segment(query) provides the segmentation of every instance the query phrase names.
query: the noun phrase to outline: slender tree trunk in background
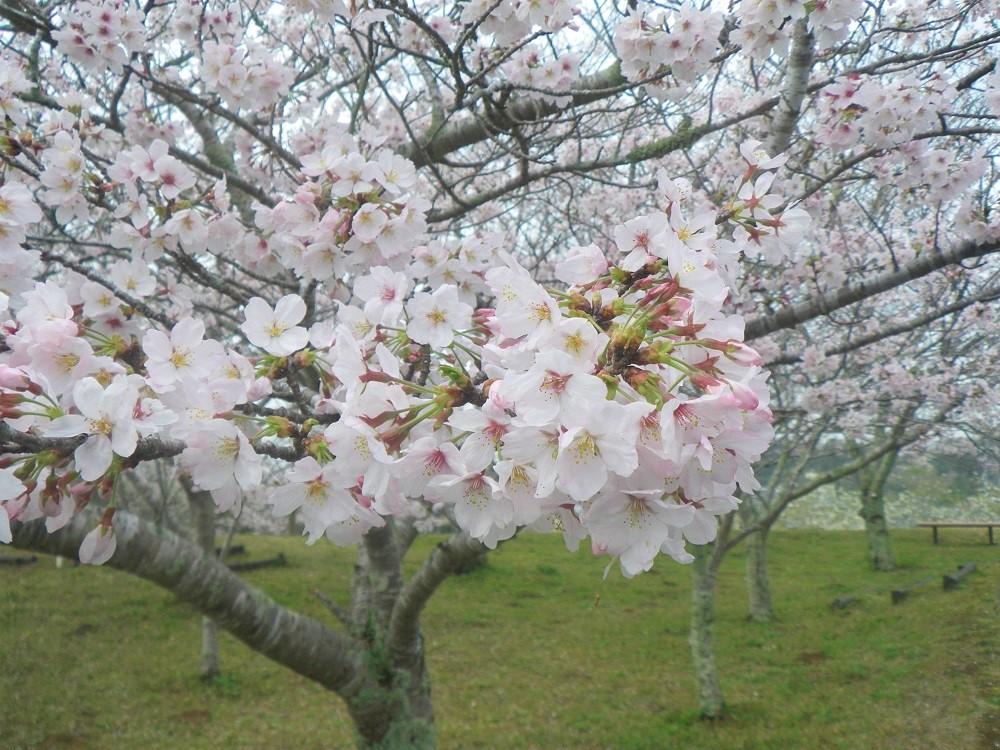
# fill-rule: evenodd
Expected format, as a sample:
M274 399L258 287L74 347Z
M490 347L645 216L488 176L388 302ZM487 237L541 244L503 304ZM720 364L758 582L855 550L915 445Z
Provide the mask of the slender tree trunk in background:
M703 719L721 719L723 708L722 690L719 683L713 644L714 606L714 588L716 573L716 565L712 555L713 545L692 545L690 549L695 558L692 564L692 607L690 636L689 640L696 679L700 712Z
M208 681L216 678L220 675L219 658L219 651L216 625L211 618L202 615L202 632L201 655L199 675L200 679Z
M286 534L290 536L302 536L303 532L303 526L298 519L299 511L295 510L287 516Z
M873 470L864 472L860 475L861 491L861 507L860 514L865 523L868 557L874 571L893 571L896 566L890 543L884 500L884 488L896 460L897 452L890 452L878 461Z
M773 610L768 572L767 547L770 526L761 524L760 528L747 537L746 574L748 601L748 619L754 622L771 622L773 618ZM740 511L745 528L759 522L759 514L752 504L752 498L744 498Z
M216 507L210 493L196 490L186 481L185 488L191 513L192 524L196 543L207 556L215 557L215 529ZM202 638L199 675L202 680L211 680L217 678L220 674L218 641L216 623L210 618L203 615L201 625Z

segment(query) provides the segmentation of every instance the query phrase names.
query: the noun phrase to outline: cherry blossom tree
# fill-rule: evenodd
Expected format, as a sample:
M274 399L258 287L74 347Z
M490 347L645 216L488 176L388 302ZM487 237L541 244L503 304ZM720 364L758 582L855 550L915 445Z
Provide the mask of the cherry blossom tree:
M0 7L0 309L3 313L0 540L116 566L172 590L260 653L322 684L346 701L361 747L432 746L434 721L418 616L451 572L527 528L561 533L571 550L584 540L632 577L665 555L695 570L692 650L696 664L711 664L711 584L742 498L761 489L752 469L775 437L775 417L763 362L798 364L808 379L833 356L854 365L868 346L979 310L996 298L995 156L1000 83L995 57L1000 35L989 3L863 6L858 1L655 5L508 0L456 3L214 0L11 2ZM201 546L155 530L117 506L119 482L143 463L173 461L184 483L225 512L257 493L280 515L299 512L308 542L358 545L358 560L342 633L286 610L239 580ZM856 432L868 413L836 397L847 381L795 384L795 409L842 409L819 423ZM458 528L405 580L401 562L430 511L446 513ZM858 470L922 434L919 427L891 436L848 467ZM706 715L718 715L722 698L708 668L698 670ZM982 358L975 329L950 360L970 372ZM801 421L778 419L779 446L803 432ZM897 352L902 370L924 357L920 343ZM941 371L931 390L965 387ZM974 325L995 333L988 311Z

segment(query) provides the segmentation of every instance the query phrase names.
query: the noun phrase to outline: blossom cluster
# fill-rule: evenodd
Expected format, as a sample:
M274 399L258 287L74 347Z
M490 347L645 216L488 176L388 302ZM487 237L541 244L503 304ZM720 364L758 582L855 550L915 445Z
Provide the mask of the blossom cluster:
M730 38L755 60L763 60L774 51L783 54L787 51L787 44L796 22L807 19L807 30L815 36L817 46L823 48L841 41L847 35L850 22L860 16L863 9L862 0L824 0L820 2L809 2L805 0L778 0L767 2L744 0L737 8L736 15L739 25Z
M257 247L256 267L290 270L314 291L246 301L239 329L214 339L191 314L177 314L173 323L151 315L145 301L166 291L152 264L168 251L205 252L209 225L227 221L229 207L222 182L192 203L195 178L162 141L121 151L106 173L123 202L116 209L118 245L132 254L109 265L106 278L67 274L19 291L3 328L6 349L0 356L4 441L44 440L47 449L11 454L0 466L0 499L8 519L45 518L54 530L91 502L103 502L105 510L80 555L100 563L114 552L114 498L120 474L152 456L178 456L181 468L225 510L264 482L265 456L293 464L269 498L277 515L299 510L309 538L350 544L391 516L424 514L433 507L490 547L524 527L562 531L570 548L589 535L593 550L617 557L626 576L649 569L658 553L689 561L683 542L703 543L714 538L716 517L737 507L737 493L756 489L752 468L773 435L761 358L743 343L743 319L726 311L740 253L787 252L803 234L804 220L769 190L780 163L750 141L741 152L746 166L723 213L692 209L690 184L660 175L659 209L614 228L614 247L573 247L556 266L557 287L543 287L505 248L505 237L493 233L422 244L426 203L412 195L417 176L412 163L387 150L365 151L345 133L332 133L326 146L302 157L301 183L293 198L256 210L256 233L245 232L243 253ZM28 188L12 181L0 189L0 226L6 239L2 260L28 268L37 258L21 248L27 226L43 218ZM314 292L322 283L331 293L325 300ZM727 222L731 239L720 237L718 227Z
M935 129L938 124L937 113L947 108L956 96L955 88L938 75L921 79L915 74L902 75L892 86L886 86L883 80L852 74L824 88L820 100L824 125L817 134L817 140L828 145L841 148L854 147L861 143L878 148L893 147L912 140L918 133Z
M272 208L256 206L257 237L247 238L246 259L255 267L273 263L291 270L302 279L324 281L375 266L385 266L399 270L409 262L412 247L411 238L421 236L426 228L424 216L428 205L426 201L409 192L416 184L417 175L412 163L388 150L382 150L371 159L361 153L354 138L342 132L332 135L329 145L302 158L302 172L306 179L292 198L278 203Z
M274 54L258 44L251 44L238 46L214 42L204 42L200 78L209 92L216 93L233 109L265 109L271 106L287 93L294 79L294 71L283 64Z
M530 33L535 26L546 32L555 32L569 25L576 12L576 7L572 0L501 0L497 2L490 0L469 0L463 3L460 19L463 24L481 24L482 33L492 35L497 46L507 46L519 41Z
M131 55L142 50L145 43L144 12L138 7L134 7L126 0L86 0L59 9L64 22L51 36L56 40L58 50L69 59L94 72L110 71L118 75L122 72Z
M651 8L643 2L631 7L624 21L617 26L614 33L614 44L622 63L622 73L630 82L649 81L646 87L653 94L663 98L683 90L678 84L691 84L706 71L718 48L718 39L724 24L724 16L721 12L688 8L668 14Z
M536 45L526 45L513 56L511 61L504 66L510 82L520 87L547 89L567 89L578 78L579 60L577 54L565 53L549 60L543 60Z

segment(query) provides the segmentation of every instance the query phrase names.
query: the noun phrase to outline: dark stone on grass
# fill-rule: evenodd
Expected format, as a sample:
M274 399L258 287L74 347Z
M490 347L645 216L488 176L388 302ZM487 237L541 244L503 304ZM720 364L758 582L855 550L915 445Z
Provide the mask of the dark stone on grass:
M34 555L29 556L7 557L0 557L0 565L6 565L19 566L33 563L37 561L38 557Z
M243 571L243 572L261 569L271 567L281 567L287 565L287 560L283 553L279 553L277 557L254 561L231 563L227 566L234 571Z

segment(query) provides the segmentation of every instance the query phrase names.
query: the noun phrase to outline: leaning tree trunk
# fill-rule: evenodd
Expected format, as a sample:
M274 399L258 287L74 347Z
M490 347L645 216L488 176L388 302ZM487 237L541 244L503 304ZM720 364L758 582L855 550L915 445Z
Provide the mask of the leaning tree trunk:
M215 529L216 507L210 493L197 490L186 480L184 487L187 495L196 542L206 555L215 557ZM201 650L199 675L202 680L213 680L221 675L220 667L219 650L216 623L209 617L201 615Z
M746 528L758 524L757 529L747 537L746 574L748 601L748 620L755 622L771 622L773 618L773 609L770 591L767 557L767 544L770 526L762 523L758 514L751 505L752 499L745 499L740 511Z
M371 531L365 538L358 560L349 613L330 601L328 605L349 633L334 632L321 623L288 610L247 584L212 555L207 555L199 546L168 531L162 531L121 510L114 517L117 549L107 564L157 584L212 617L214 621L257 652L336 693L344 702L355 727L357 746L363 750L431 750L435 745L433 715L419 616L432 595L459 565L488 551L482 544L461 531L438 545L405 584L401 575L401 560L416 533L413 527L390 520L385 528ZM12 526L13 544L18 548L68 556L75 554L95 521L80 513L69 524L49 534L42 519Z
M890 542L884 502L884 489L896 458L897 452L890 452L877 462L874 470L861 474L861 506L860 513L865 525L868 556L871 567L876 571L890 571L895 569L896 565Z
M713 640L714 610L714 589L716 570L712 545L693 545L691 551L695 558L692 564L692 607L690 636L689 640L696 679L699 707L703 719L714 720L722 717L723 702L714 655Z

